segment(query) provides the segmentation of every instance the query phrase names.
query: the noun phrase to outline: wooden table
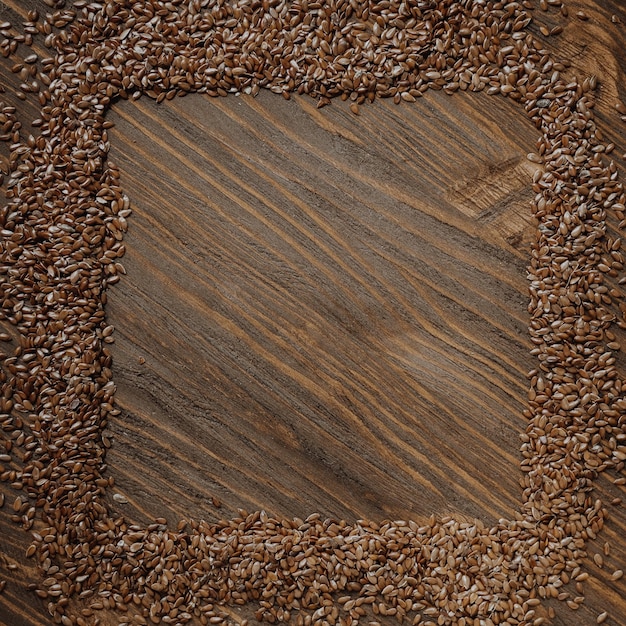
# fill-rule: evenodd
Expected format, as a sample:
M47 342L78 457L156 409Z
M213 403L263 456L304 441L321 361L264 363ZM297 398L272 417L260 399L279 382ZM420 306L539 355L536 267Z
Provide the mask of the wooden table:
M411 105L378 101L354 115L344 101L319 110L309 97L281 98L266 91L257 95L213 99L196 95L158 104L146 98L113 106L110 159L118 165L133 208L123 262L128 274L109 292L108 317L115 326L114 370L120 416L110 424L109 472L115 479L110 508L142 525L164 516L173 527L183 516L211 521L262 508L278 516L304 517L313 512L344 519L423 519L433 513L492 522L512 515L520 503L519 434L524 429L528 371L534 367L527 330L528 287L525 272L535 228L530 215L531 181L535 165L526 159L539 135L518 105L496 96L431 92ZM583 75L598 75L597 119L605 136L616 144L614 157L624 180L626 129L613 105L626 97L626 10L618 0L568 2L570 13L562 34L547 41ZM590 555L611 544L602 570L588 558L584 605L576 613L556 601L554 625L590 625L603 609L611 614L608 624L626 624L626 579L611 581L613 570L626 564L626 511L609 503L624 492L602 475L596 493L612 509L608 525L589 547ZM7 503L0 512L0 576L9 582L0 597L0 625L48 625L46 606L25 588L38 575L24 555L29 536L9 520L14 492L3 482ZM28 107L15 98L10 58L0 63L4 100ZM0 19L14 19L35 3L1 0ZM559 23L557 13L536 11L537 25ZM114 502L113 493L122 494L129 503ZM589 20L575 17L583 8Z

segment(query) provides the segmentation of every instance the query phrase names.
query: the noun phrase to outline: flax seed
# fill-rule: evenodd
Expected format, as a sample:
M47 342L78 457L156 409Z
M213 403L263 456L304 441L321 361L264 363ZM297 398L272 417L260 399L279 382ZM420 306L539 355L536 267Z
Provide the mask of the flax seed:
M15 353L2 360L7 376L0 399L2 414L11 415L11 447L2 452L0 478L25 494L14 499L12 519L35 534L26 556L35 557L43 573L36 595L46 599L53 622L79 625L100 609L132 614L125 623L189 622L194 615L204 624L230 623L231 616L219 606L253 604L257 620L311 624L355 623L371 614L442 624L502 624L512 616L540 625L538 597L557 598L576 611L583 601L585 544L602 531L607 510L590 496L590 476L608 469L623 470L626 454L621 418L626 407L626 382L617 370L609 307L625 305L610 281L624 269L619 245L607 235L606 215L611 210L623 224L626 203L616 166L606 161L614 146L605 142L594 120L595 76L579 81L526 31L532 16L521 3L427 1L410 15L401 1L319 3L278 1L217 3L210 12L202 0L179 3L92 3L76 0L71 11L44 0L53 12L42 20L33 12L22 34L4 25L0 50L13 66L20 89L14 95L37 106L39 137L27 137L15 107L0 105L0 135L7 144L8 159L0 164L7 188L0 255L4 275L1 317L15 328ZM211 96L256 95L262 87L291 100L293 94L313 96L322 108L339 96L355 115L380 96L416 108L427 89L440 89L455 97L462 91L482 91L517 102L541 136L527 158L534 165L532 210L537 226L529 270L529 333L537 366L530 378L526 425L521 447L523 501L514 520L501 520L492 528L433 515L427 520L348 523L312 515L305 520L280 520L261 510L214 524L184 519L172 530L162 517L144 529L108 512L102 494L112 487L103 463L111 442L101 431L108 419L116 415L109 349L114 333L105 316L106 288L124 278L121 247L131 206L108 155L106 111L113 99L148 97L160 102L201 90ZM43 58L33 51L17 57L20 46L29 46L33 37L43 37L51 57ZM90 606L76 619L65 610L76 594ZM567 16L562 0L538 0L541 10L557 7ZM546 37L562 33L562 24L538 26ZM47 389L35 401L24 389ZM560 586L574 580L575 598ZM30 258L37 258L40 279L35 279ZM115 503L128 503L125 495L113 493ZM67 293L91 294L70 302ZM593 561L602 568L605 560L598 552Z

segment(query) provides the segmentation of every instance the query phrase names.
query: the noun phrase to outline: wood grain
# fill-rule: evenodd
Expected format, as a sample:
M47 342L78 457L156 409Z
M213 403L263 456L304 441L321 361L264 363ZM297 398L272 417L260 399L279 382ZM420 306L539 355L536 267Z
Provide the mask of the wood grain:
M534 147L538 132L514 103L482 94L447 95L436 91L408 106L379 101L353 115L345 102L319 110L310 98L283 99L271 94L212 99L197 95L157 105L148 99L118 103L112 108L111 155L133 204L123 262L128 274L110 291L107 315L115 326L114 373L121 416L110 425L109 467L117 485L110 493L110 508L143 525L162 515L174 526L183 516L213 520L260 507L280 516L305 516L314 511L346 519L423 518L433 513L480 519L487 524L513 515L520 502L519 433L524 429L528 371L534 366L526 330L528 293L525 271L534 230L530 215L532 165L525 157ZM612 107L625 90L624 26L611 22L611 15L626 16L618 1L583 3L590 20L570 19L556 44L579 72L602 77L597 110L600 127L618 145L616 157L623 180L626 131ZM585 605L576 613L557 602L554 624L571 626L595 623L595 616L606 607L615 624L626 624L626 583L610 581L612 569L626 565L626 513L615 506L607 528L590 547L591 554L609 540L612 550L602 571L589 558ZM36 574L22 556L28 543L8 518L8 503L0 513L0 575L10 580L0 599L0 624L48 624L45 607L24 589ZM606 503L623 494L604 476L596 491ZM129 504L113 502L114 491L125 495ZM2 79L13 80L3 62Z
M305 516L314 509L338 517L406 517L448 510L493 519L511 515L517 500L517 448L530 359L526 337L524 261L492 225L506 218L495 207L483 217L492 237L476 238L477 220L455 205L454 198L468 184L467 165L481 184L502 174L501 157L512 171L524 169L524 154L488 116L474 123L481 107L467 103L447 109L447 119L424 117L418 108L381 103L365 108L358 119L341 104L319 113L308 99L282 103L265 94L232 102L195 98L180 99L162 108L146 100L115 107L112 160L118 164L137 208L127 242L127 278L111 292L109 315L120 334L114 356L125 418L114 426L115 451L123 460L125 438L136 451L150 449L169 466L168 480L182 487L172 494L172 513L215 517L202 501L214 494L230 508L265 508L278 514ZM512 190L503 189L499 210L522 214L529 175ZM422 149L436 125L463 139L458 148L448 143ZM513 136L521 136L524 119L508 110ZM186 481L192 481L201 499L190 498ZM424 102L444 109L443 95ZM380 140L365 131L377 120ZM471 451L462 452L468 437L479 444ZM507 476L507 490L496 489L501 476ZM128 481L144 474L129 467ZM520 241L531 232L514 233Z

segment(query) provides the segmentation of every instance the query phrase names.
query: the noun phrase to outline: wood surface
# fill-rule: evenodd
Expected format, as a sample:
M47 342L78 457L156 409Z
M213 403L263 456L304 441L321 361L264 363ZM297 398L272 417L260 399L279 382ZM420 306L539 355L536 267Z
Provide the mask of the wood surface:
M519 450L528 385L526 374L534 366L527 329L528 286L525 271L535 227L530 217L531 180L535 165L526 159L539 135L518 105L496 96L431 92L412 105L378 101L354 115L344 101L318 110L313 99L262 94L216 99L195 95L158 104L146 98L116 103L111 112L111 159L119 168L133 207L123 262L128 274L109 292L107 316L115 327L114 370L120 416L110 424L109 472L115 479L109 502L111 509L142 525L164 516L173 527L182 518L215 520L258 508L286 518L314 513L349 519L423 519L434 513L481 519L486 525L513 514L521 502ZM618 0L569 2L570 19L536 11L538 24L564 23L564 32L545 44L571 60L578 73L599 76L597 112L600 129L618 146L613 155L625 180L626 126L613 107L618 98L626 99L625 10ZM591 555L611 543L603 570L588 559L584 606L576 613L556 601L553 624L572 626L595 623L595 615L607 609L611 624L626 624L626 581L611 581L611 571L626 564L626 511L613 505L607 526L589 549ZM0 625L49 624L45 605L25 589L38 574L23 556L29 537L9 519L14 492L3 482L7 503L0 512L0 576L9 582L0 597ZM624 493L604 475L597 482L597 495L607 504ZM22 13L25 8L16 0L1 0L0 17ZM0 67L7 102L15 79L4 59ZM584 21L574 15L582 7L591 19ZM128 504L113 501L113 493L123 494Z

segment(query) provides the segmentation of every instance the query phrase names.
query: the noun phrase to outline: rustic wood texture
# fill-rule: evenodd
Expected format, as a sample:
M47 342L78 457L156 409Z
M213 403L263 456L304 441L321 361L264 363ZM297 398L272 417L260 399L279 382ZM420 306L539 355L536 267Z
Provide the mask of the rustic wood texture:
M171 514L214 516L209 497L216 495L230 510L264 508L279 514L304 516L314 510L341 517L405 517L447 510L495 519L512 514L518 499L515 468L530 358L525 331L525 260L506 240L524 240L530 230L527 206L529 171L523 150L506 136L519 138L525 125L503 102L482 116L479 97L447 109L446 95L425 99L427 116L419 108L377 103L355 118L344 104L319 112L308 98L287 102L265 92L257 97L215 101L188 97L160 107L146 100L117 107L111 118L116 123L111 158L122 168L125 184L136 200L125 264L129 277L110 293L109 316L120 332L114 360L123 416L113 427L112 467L151 451L155 485L149 488L144 471L133 463L120 478L119 488L154 490L153 497L169 485ZM463 140L421 148L438 128ZM156 516L162 505L151 496L145 514ZM467 163L481 170L477 178L466 179ZM481 222L492 235L476 237ZM490 188L488 204L476 187ZM494 187L505 170L506 185ZM447 114L428 114L433 105ZM500 131L497 119L511 118ZM467 437L478 444L465 451ZM497 487L504 475L507 488Z
M537 132L515 103L482 94L429 93L415 104L396 106L386 100L362 107L356 117L342 101L320 110L310 98L281 98L268 93L214 100L197 94L158 105L146 98L113 106L110 159L119 166L134 210L126 237L125 276L109 293L108 317L115 326L114 372L121 415L110 426L109 468L128 505L110 501L111 509L143 525L162 515L174 526L183 517L213 520L260 508L280 516L305 516L312 512L350 519L423 518L433 513L480 519L486 524L513 515L521 500L519 450L531 359L527 325L528 287L525 272L534 229L530 214L532 164L524 157L534 148ZM618 0L572 2L563 34L548 41L583 74L597 74L601 83L597 108L600 129L618 145L614 155L624 181L626 127L612 106L625 95L626 57L623 52L626 12ZM613 569L626 565L626 512L616 505L603 532L589 547L592 555L608 541L612 547L603 570L587 560L586 603L576 613L557 601L555 625L592 624L603 609L612 615L607 624L626 624L626 582L610 580ZM29 538L9 520L12 488L1 484L8 501L0 512L0 576L9 581L0 598L0 625L48 624L45 606L25 589L37 572L23 555ZM607 504L624 493L603 475L596 492ZM25 10L15 1L2 0L0 17ZM8 61L2 60L2 83L14 87ZM561 23L553 14L536 13L541 23ZM591 19L582 22L573 15L581 6Z

